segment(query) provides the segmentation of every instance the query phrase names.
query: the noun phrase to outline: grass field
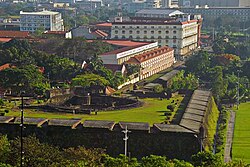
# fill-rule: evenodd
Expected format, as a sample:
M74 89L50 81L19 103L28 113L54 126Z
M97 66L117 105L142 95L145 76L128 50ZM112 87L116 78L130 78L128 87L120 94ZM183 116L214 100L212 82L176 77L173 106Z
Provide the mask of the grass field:
M232 154L233 155L233 159L243 159L245 162L250 163L250 102L246 103L242 103L239 107L239 110L236 110L236 118L234 134Z
M110 111L100 112L99 111L97 115L93 114L89 115L78 114L72 115L74 114L54 113L50 113L38 111L24 110L24 116L27 117L32 117L51 118L60 118L65 119L76 118L80 118L83 120L112 120L117 122L119 121L140 122L147 122L151 124L156 123L160 123L164 121L166 117L163 113L167 111L167 105L171 104L172 100L176 100L179 99L178 105L179 107L179 105L183 98L182 96L176 96L176 97L169 100L163 99L163 100L151 98L143 99L144 105L141 107L132 109L124 110ZM5 115L7 116L20 116L20 111L10 111L10 112ZM178 108L178 106L177 108L176 106L176 111Z

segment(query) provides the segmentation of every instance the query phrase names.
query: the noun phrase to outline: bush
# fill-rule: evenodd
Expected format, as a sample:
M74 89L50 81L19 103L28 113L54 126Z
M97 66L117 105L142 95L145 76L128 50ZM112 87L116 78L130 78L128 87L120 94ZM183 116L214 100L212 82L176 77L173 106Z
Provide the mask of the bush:
M168 109L172 112L174 111L175 107L175 105L168 105L167 108Z
M164 89L162 85L158 85L153 88L154 93L162 93Z

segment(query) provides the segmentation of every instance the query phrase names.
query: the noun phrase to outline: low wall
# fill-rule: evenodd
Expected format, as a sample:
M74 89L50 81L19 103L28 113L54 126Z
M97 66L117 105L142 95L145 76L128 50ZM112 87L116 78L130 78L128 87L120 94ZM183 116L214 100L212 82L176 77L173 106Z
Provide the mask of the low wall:
M112 156L117 156L124 153L124 140L123 142L124 134L122 133L122 129L115 130L111 130L98 128L87 128L79 127L75 129L71 129L71 127L63 126L50 126L38 127L34 125L25 125L24 136L33 135L37 136L40 141L48 143L64 148L71 147L84 146L87 148L101 148L106 149L107 153ZM175 158L187 160L190 160L191 156L199 151L199 143L192 133L166 132L148 132L137 130L130 130L128 142L128 150L133 158L134 157L141 158L152 154L157 155L165 156L169 158ZM8 123L10 124L0 124L0 134L7 134L10 139L19 136L20 132L20 128L19 124ZM153 131L152 126L150 131Z

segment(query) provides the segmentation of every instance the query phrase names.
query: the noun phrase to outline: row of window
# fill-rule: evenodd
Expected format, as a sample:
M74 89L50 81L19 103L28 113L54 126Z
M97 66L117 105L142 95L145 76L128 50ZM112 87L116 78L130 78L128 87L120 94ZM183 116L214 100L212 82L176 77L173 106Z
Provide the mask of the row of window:
M155 32L159 34L162 34L162 31L152 31L154 30L150 31L151 34L154 34ZM124 30L122 30L122 34L125 34L127 32ZM133 31L131 30L130 29L129 34L133 34ZM115 34L118 34L119 31L117 30L115 30ZM147 31L145 29L144 34L147 34L149 32ZM137 29L136 34L140 34L140 30L139 32ZM165 31L166 34L170 34L169 33L168 29L167 31ZM176 34L177 32L178 31L173 31L173 34Z
M123 26L120 28L146 28L144 29L151 28L169 28L169 26L163 26L165 27L159 26L142 26L144 27L140 26L142 27L138 26ZM113 27L118 28L119 28L121 27L115 26ZM178 27L174 26L173 26L174 29Z

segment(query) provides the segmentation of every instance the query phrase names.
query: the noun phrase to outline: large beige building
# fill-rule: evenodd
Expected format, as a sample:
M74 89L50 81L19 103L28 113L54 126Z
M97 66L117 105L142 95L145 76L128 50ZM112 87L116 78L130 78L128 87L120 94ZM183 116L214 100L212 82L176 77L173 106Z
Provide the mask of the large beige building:
M20 31L26 31L33 32L40 29L51 31L62 31L64 30L63 21L61 14L62 13L50 11L32 12L26 12L20 11Z
M138 41L157 41L160 46L168 46L174 48L176 55L182 56L197 48L199 45L199 41L202 18L196 19L190 19L188 15L187 18L169 19L171 18L147 18L149 17L132 18L131 21L116 22L112 23L111 38L116 39L130 39Z

